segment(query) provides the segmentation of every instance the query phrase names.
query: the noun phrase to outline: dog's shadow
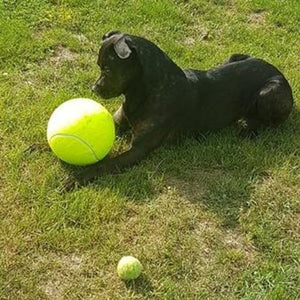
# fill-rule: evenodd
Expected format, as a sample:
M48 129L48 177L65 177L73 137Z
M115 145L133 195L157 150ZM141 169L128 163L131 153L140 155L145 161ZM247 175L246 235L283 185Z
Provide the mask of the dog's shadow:
M202 206L218 215L223 226L231 228L238 225L241 210L247 210L253 189L253 185L272 177L272 169L276 168L275 164L283 165L286 159L298 151L297 142L298 129L300 125L300 113L295 110L289 119L280 128L263 130L257 137L249 139L239 137L236 127L230 127L217 133L207 135L200 140L190 138L183 141L180 146L168 145L161 147L139 165L126 171L122 174L109 176L97 180L93 187L100 190L109 183L110 187L116 190L129 200L142 204L155 198L167 188L172 188L176 190L178 195L189 201Z

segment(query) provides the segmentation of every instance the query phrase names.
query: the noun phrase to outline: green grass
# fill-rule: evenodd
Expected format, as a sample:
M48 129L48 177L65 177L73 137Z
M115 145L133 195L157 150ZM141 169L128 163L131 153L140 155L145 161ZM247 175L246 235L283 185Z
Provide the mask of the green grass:
M192 0L188 1L154 0L101 0L5 0L0 3L0 197L0 299L181 299L271 299L300 299L300 128L299 99L300 93L299 50L300 3L296 0ZM180 66L204 69L217 65L233 53L246 53L266 59L285 73L293 88L295 99L295 109L288 121L276 130L265 130L256 140L239 139L235 126L207 136L201 143L188 139L177 147L166 146L159 149L141 164L119 175L102 177L92 185L60 196L56 191L62 179L73 169L60 163L51 152L37 152L24 155L23 150L32 143L45 141L47 121L54 108L67 99L81 96L93 98L104 104L112 113L117 107L121 99L105 101L94 96L89 89L99 74L96 59L102 34L115 28L151 39L169 54ZM116 275L116 265L121 256L130 254L138 257L144 265L143 277L131 283L123 283ZM124 141L117 141L115 151L123 147Z

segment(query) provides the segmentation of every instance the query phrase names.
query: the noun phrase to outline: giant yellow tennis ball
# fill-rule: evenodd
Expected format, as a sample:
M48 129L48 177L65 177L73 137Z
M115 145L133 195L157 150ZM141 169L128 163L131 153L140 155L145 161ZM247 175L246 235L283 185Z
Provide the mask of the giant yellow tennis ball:
M90 99L80 98L72 99L63 103L54 110L49 120L47 130L47 139L51 149L60 159L68 163L82 166L92 164L100 160L106 156L112 147L115 137L115 131L113 119L110 113L100 104Z
M143 268L142 265L138 259L132 256L125 256L123 257L122 257L117 266L117 272L120 278L124 280L132 280L138 278L141 273Z

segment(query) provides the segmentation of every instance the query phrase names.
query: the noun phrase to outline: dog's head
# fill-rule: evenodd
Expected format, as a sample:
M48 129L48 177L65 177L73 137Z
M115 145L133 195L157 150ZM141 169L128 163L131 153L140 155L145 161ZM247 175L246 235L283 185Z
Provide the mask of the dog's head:
M141 68L130 36L121 33L117 31L110 31L102 37L103 43L100 49L97 63L101 71L101 75L92 88L95 93L106 99L119 96L126 92L126 91L134 80L138 77L141 72Z

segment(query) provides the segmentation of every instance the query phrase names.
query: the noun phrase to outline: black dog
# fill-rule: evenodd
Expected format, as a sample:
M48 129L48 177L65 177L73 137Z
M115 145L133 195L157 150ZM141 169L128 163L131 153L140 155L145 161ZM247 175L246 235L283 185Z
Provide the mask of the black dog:
M92 180L102 174L116 172L137 163L163 142L181 135L205 133L223 128L239 120L243 119L246 124L245 132L252 133L264 126L277 126L287 118L293 108L293 98L291 89L285 77L273 66L262 60L239 54L232 55L222 66L206 71L200 71L188 69L184 70L177 66L164 52L151 42L143 38L118 32L112 31L103 36L103 43L98 56L98 64L101 70L101 75L92 89L103 98L110 98L125 94L125 100L114 115L114 120L120 131L131 129L133 134L131 149L114 158L107 158L94 165L88 167L82 172L77 180L82 184ZM74 184L73 179L65 181L65 185L67 189Z

